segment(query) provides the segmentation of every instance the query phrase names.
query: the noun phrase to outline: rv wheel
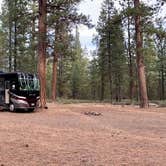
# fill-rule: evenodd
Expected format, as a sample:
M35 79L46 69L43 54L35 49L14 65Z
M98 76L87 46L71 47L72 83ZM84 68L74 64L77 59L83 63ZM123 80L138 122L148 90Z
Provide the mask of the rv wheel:
M9 107L9 110L12 112L16 111L15 110L14 104L11 103Z

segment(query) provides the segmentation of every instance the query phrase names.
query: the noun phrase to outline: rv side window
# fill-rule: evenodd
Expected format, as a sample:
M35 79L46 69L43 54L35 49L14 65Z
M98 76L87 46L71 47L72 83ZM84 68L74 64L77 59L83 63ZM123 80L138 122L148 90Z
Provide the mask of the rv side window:
M0 90L4 90L4 80L0 80Z
M39 81L36 75L21 74L20 73L18 80L19 78L20 90L39 90Z

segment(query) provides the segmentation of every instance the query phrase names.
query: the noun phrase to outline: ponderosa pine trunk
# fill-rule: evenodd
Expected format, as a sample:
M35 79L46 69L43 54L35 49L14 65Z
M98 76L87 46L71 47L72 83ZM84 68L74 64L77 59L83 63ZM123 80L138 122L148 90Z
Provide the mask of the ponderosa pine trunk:
M55 47L54 49L54 53L53 64L52 79L52 101L54 102L56 100L56 96L57 92L56 92L57 78L57 71L58 57Z
M9 72L13 71L12 70L12 31L11 33L12 30L11 23L9 23ZM10 22L10 21L9 20L9 22Z
M40 95L41 107L42 109L47 108L46 103L46 0L38 0L39 6L39 32L38 51L38 71L40 83Z
M108 66L109 70L108 68L109 72L109 86L111 103L112 103L113 99L113 94L112 83L113 85L112 80L112 62L111 47L111 31L109 27L108 32L108 37L107 44L108 58ZM110 14L109 5L108 8L108 22L110 22Z
M17 71L17 17L15 13L14 18L14 71ZM15 8L17 8L17 0L14 1Z
M105 77L104 64L104 56L102 53L101 60L101 78L100 79L101 83L100 87L101 85L100 90L100 101L103 101L104 100L105 92Z
M100 100L103 101L104 100L105 90L104 85L105 87L104 79L104 75L102 70L101 79L101 89Z
M161 70L161 99L164 100L165 98L165 81L164 70L164 66L162 61Z
M111 55L111 46L110 45L111 41L111 37L110 34L111 36L110 31L109 29L108 36L107 46L108 52L108 60L109 74L109 81L110 87L109 85L110 89L110 94L111 104L113 100L113 93L112 90L113 92L112 87L112 63L111 58L112 60Z
M147 93L146 80L145 71L144 60L142 51L143 47L142 35L141 22L141 18L139 14L138 15L138 11L140 6L140 1L138 0L134 0L134 6L137 12L136 16L135 17L135 22L136 38L136 51L137 61L138 75L139 85L140 101L140 107L143 108L147 108L148 106L148 98Z
M60 43L59 39L60 31L59 32L60 27L59 24L56 24L55 29L54 49L53 57L53 61L52 76L52 94L51 96L52 102L55 102L57 95L57 75L58 59L58 47L57 45L59 41Z
M127 19L128 24L127 24L128 40L128 48L127 52L128 50L129 62L129 74L130 78L129 89L130 98L131 102L133 101L134 93L134 80L133 65L133 59L131 49L131 30L130 32L131 19L129 15ZM128 0L128 8L132 7L130 5L130 1Z
M11 13L11 3L12 2L8 1L9 15L9 72L13 71L12 70L12 26Z
M37 46L36 45L35 38L36 40L36 32L35 28L36 30L36 25L35 21L36 21L35 11L33 9L32 22L32 31L31 46L32 52L31 53L31 57L33 62L32 65L34 66L33 71L37 72L37 65L35 64L37 64L36 49ZM33 5L34 7L36 2L34 1L33 1Z

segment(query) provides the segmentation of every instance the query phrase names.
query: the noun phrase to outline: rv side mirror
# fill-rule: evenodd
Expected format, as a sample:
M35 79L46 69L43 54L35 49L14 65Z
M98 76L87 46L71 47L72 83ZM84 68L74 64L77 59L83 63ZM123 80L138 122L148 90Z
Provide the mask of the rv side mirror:
M12 90L16 89L15 88L15 84L12 84Z

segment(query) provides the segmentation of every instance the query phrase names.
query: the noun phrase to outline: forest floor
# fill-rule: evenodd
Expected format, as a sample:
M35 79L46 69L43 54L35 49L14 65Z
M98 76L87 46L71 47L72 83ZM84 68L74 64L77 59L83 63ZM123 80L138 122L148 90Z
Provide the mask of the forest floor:
M166 108L153 108L146 110L140 109L134 106L115 106L108 104L48 104L49 109L45 111L37 111L33 113L20 113L0 112L0 165L3 166L80 166L123 166L127 165L158 166L166 165Z

